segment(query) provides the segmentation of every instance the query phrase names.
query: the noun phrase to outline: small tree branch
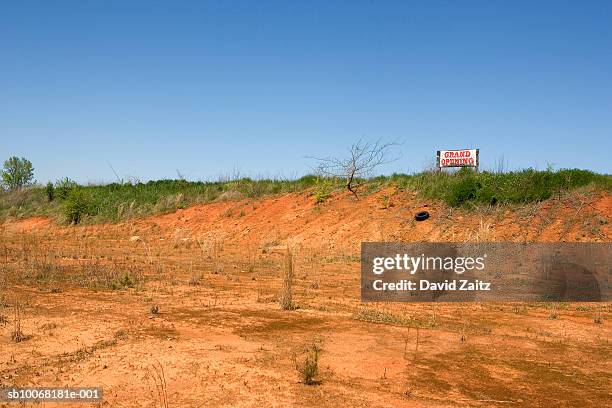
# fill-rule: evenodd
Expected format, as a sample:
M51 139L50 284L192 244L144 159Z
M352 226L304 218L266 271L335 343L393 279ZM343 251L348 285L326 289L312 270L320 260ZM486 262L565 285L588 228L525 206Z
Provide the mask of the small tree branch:
M352 144L347 158L329 157L307 157L317 162L316 171L317 173L325 176L343 178L346 180L346 187L358 200L359 198L355 189L354 182L356 178L362 178L369 177L375 169L382 165L395 161L398 157L390 157L390 152L392 148L400 144L396 142L382 142L378 140L374 143L358 141Z

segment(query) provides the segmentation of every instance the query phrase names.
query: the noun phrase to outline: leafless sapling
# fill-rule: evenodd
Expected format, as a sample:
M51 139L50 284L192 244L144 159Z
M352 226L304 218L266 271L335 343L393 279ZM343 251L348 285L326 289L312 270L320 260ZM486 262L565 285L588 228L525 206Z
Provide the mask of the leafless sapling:
M359 200L356 183L358 179L370 176L375 169L380 166L391 162L397 160L397 157L390 157L392 148L399 144L396 142L382 142L380 139L375 142L364 142L360 140L351 145L348 156L343 158L337 157L310 157L318 162L316 172L324 176L340 178L344 179L346 188Z

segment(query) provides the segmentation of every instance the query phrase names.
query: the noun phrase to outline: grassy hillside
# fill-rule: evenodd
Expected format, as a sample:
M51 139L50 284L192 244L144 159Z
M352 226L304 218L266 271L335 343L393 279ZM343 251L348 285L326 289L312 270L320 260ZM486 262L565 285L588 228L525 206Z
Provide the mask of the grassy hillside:
M44 215L65 223L117 222L125 219L175 211L176 209L217 200L232 200L246 197L253 198L268 195L310 190L316 202L324 202L330 194L343 189L343 180L306 176L295 180L255 180L244 178L226 182L191 182L183 180L164 180L133 184L129 183L86 186L81 186L67 179L61 180L50 186L35 186L22 191L2 192L0 196L0 218L19 218L38 215ZM612 184L612 176L598 174L584 170L537 171L530 169L517 172L498 173L482 172L477 174L465 169L454 173L443 173L427 172L413 175L397 174L360 180L359 192L362 196L384 187L391 186L415 191L424 198L441 200L454 207L464 206L517 204L541 201L587 185L610 193Z

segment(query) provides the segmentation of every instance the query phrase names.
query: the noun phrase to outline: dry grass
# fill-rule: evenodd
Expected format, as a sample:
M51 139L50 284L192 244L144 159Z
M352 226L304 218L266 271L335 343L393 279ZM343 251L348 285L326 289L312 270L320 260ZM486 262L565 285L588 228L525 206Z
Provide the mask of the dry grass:
M353 314L353 319L373 323L406 326L411 327L415 322L410 318L397 314L372 308L361 308Z
M293 281L295 273L294 269L295 267L294 261L294 257L292 249L288 245L286 252L283 270L283 275L282 288L281 293L279 297L279 302L281 309L286 310L293 310L295 307L292 297L293 297Z
M24 334L21 328L21 323L22 313L20 305L16 305L15 308L14 326L10 337L12 342L18 343L26 340L30 337Z
M223 236L212 236L204 235L196 239L204 257L212 262L212 270L214 274L221 274L224 270L224 262L223 258L224 244L225 240Z
M294 354L294 363L296 371L298 372L302 383L308 385L312 385L320 383L315 379L319 373L319 358L322 348L314 342L308 347L307 347L304 353L304 357L300 359Z
M169 408L170 406L167 389L167 384L164 369L161 363L158 361L152 365L148 371L147 378L153 383L153 387L150 387L150 395L156 407L163 408Z

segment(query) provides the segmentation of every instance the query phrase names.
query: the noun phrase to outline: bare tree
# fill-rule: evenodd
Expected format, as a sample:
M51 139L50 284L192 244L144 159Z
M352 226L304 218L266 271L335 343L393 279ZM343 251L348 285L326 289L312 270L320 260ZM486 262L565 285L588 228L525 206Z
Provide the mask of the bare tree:
M400 145L396 142L382 142L378 140L372 143L359 140L350 147L348 158L330 157L325 158L313 157L308 157L318 162L316 169L317 173L325 176L343 178L347 189L358 199L355 183L356 179L370 176L374 169L384 164L397 160L397 157L389 158L391 148Z

